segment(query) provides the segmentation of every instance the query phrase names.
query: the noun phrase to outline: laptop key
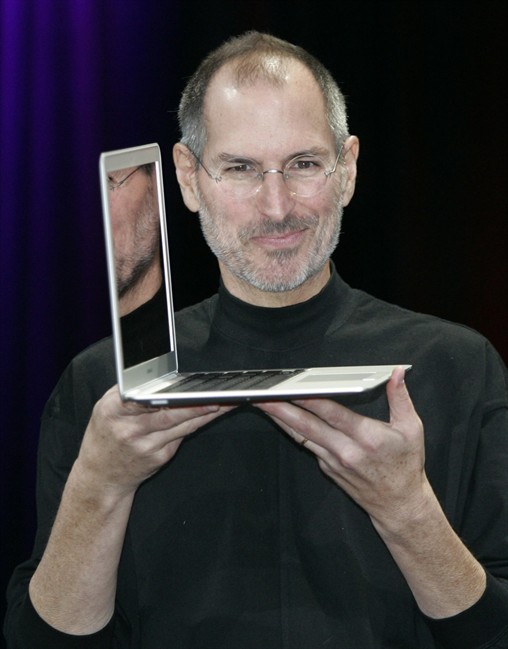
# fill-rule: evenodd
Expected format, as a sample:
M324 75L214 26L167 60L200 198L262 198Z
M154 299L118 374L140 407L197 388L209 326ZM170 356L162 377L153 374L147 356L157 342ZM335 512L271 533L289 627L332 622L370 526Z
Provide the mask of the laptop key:
M270 387L278 383L283 379L289 378L299 373L304 370L296 369L298 370L262 370L230 372L218 372L198 373L186 376L171 386L163 388L160 392L193 392L223 390L237 390L255 388L261 389Z

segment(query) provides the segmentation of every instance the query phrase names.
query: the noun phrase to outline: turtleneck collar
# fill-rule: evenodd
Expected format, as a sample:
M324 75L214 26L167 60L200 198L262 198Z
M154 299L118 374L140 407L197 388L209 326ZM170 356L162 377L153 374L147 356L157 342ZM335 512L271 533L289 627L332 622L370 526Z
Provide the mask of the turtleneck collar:
M324 335L333 321L334 326L344 321L351 309L351 299L348 287L339 276L333 264L331 264L331 277L323 289L316 295L307 301L289 306L277 308L256 306L245 302L233 296L221 282L218 293L219 297L211 326L221 334L246 345L276 350L298 347L308 344ZM336 313L340 313L339 320Z

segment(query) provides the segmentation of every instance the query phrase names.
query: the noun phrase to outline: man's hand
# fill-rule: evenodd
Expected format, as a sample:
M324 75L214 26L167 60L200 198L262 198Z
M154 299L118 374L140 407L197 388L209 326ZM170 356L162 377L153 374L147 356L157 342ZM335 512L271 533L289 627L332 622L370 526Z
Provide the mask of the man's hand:
M404 370L397 367L386 387L390 414L389 422L378 421L360 415L332 401L325 399L308 399L287 403L279 402L256 404L287 433L315 455L322 470L366 511L407 581L421 610L430 617L441 618L457 614L476 602L485 590L486 576L482 567L462 543L449 524L425 474L424 435L422 423L413 406L404 381Z
M172 458L185 437L229 410L231 406L205 405L176 408L151 408L131 402L122 403L116 386L108 391L96 404L91 419L87 428L76 464L83 476L87 476L93 484L104 488L122 491L135 491L141 483L156 472Z
M374 521L401 522L406 521L406 510L416 506L425 493L424 450L423 425L413 406L404 382L404 369L396 368L387 386L387 393L390 411L390 421L385 423L362 416L343 406L327 399L306 399L288 403L278 402L257 404L293 438L315 454L322 470L367 511Z
M230 409L226 406L198 406L182 408L153 409L132 403L123 403L115 386L107 392L96 405L85 433L80 453L68 477L57 516L44 554L30 584L30 596L35 609L47 623L63 632L76 635L91 634L105 626L113 614L116 589L117 570L135 492L141 483L156 472L172 458L185 437Z

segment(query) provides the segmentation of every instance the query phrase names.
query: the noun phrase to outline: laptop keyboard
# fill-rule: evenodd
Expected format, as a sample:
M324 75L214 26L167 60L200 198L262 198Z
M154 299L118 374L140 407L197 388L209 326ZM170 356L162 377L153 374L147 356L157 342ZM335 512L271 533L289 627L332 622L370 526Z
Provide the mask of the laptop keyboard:
M259 389L268 388L284 380L301 373L303 369L296 369L292 370L258 370L223 372L216 372L196 373L184 377L175 384L160 390L161 393L182 392L215 391L240 390L255 388Z

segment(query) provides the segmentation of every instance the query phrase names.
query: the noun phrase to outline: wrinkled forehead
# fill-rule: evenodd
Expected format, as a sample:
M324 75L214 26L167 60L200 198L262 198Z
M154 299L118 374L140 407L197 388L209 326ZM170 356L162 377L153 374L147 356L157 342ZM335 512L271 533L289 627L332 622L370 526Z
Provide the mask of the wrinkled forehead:
M321 90L313 75L307 67L297 60L277 55L265 55L256 57L234 60L225 64L215 73L210 82L205 97L205 110L221 91L226 93L241 92L256 86L264 86L281 90L293 86L306 86L306 90L314 92L323 99Z
M259 137L279 140L298 139L298 133L311 145L314 138L328 139L333 137L328 121L324 98L320 87L310 70L297 60L274 58L264 58L262 67L243 63L243 70L233 62L222 67L211 80L205 99L204 118L208 142L217 138L229 140L239 138L244 144Z

